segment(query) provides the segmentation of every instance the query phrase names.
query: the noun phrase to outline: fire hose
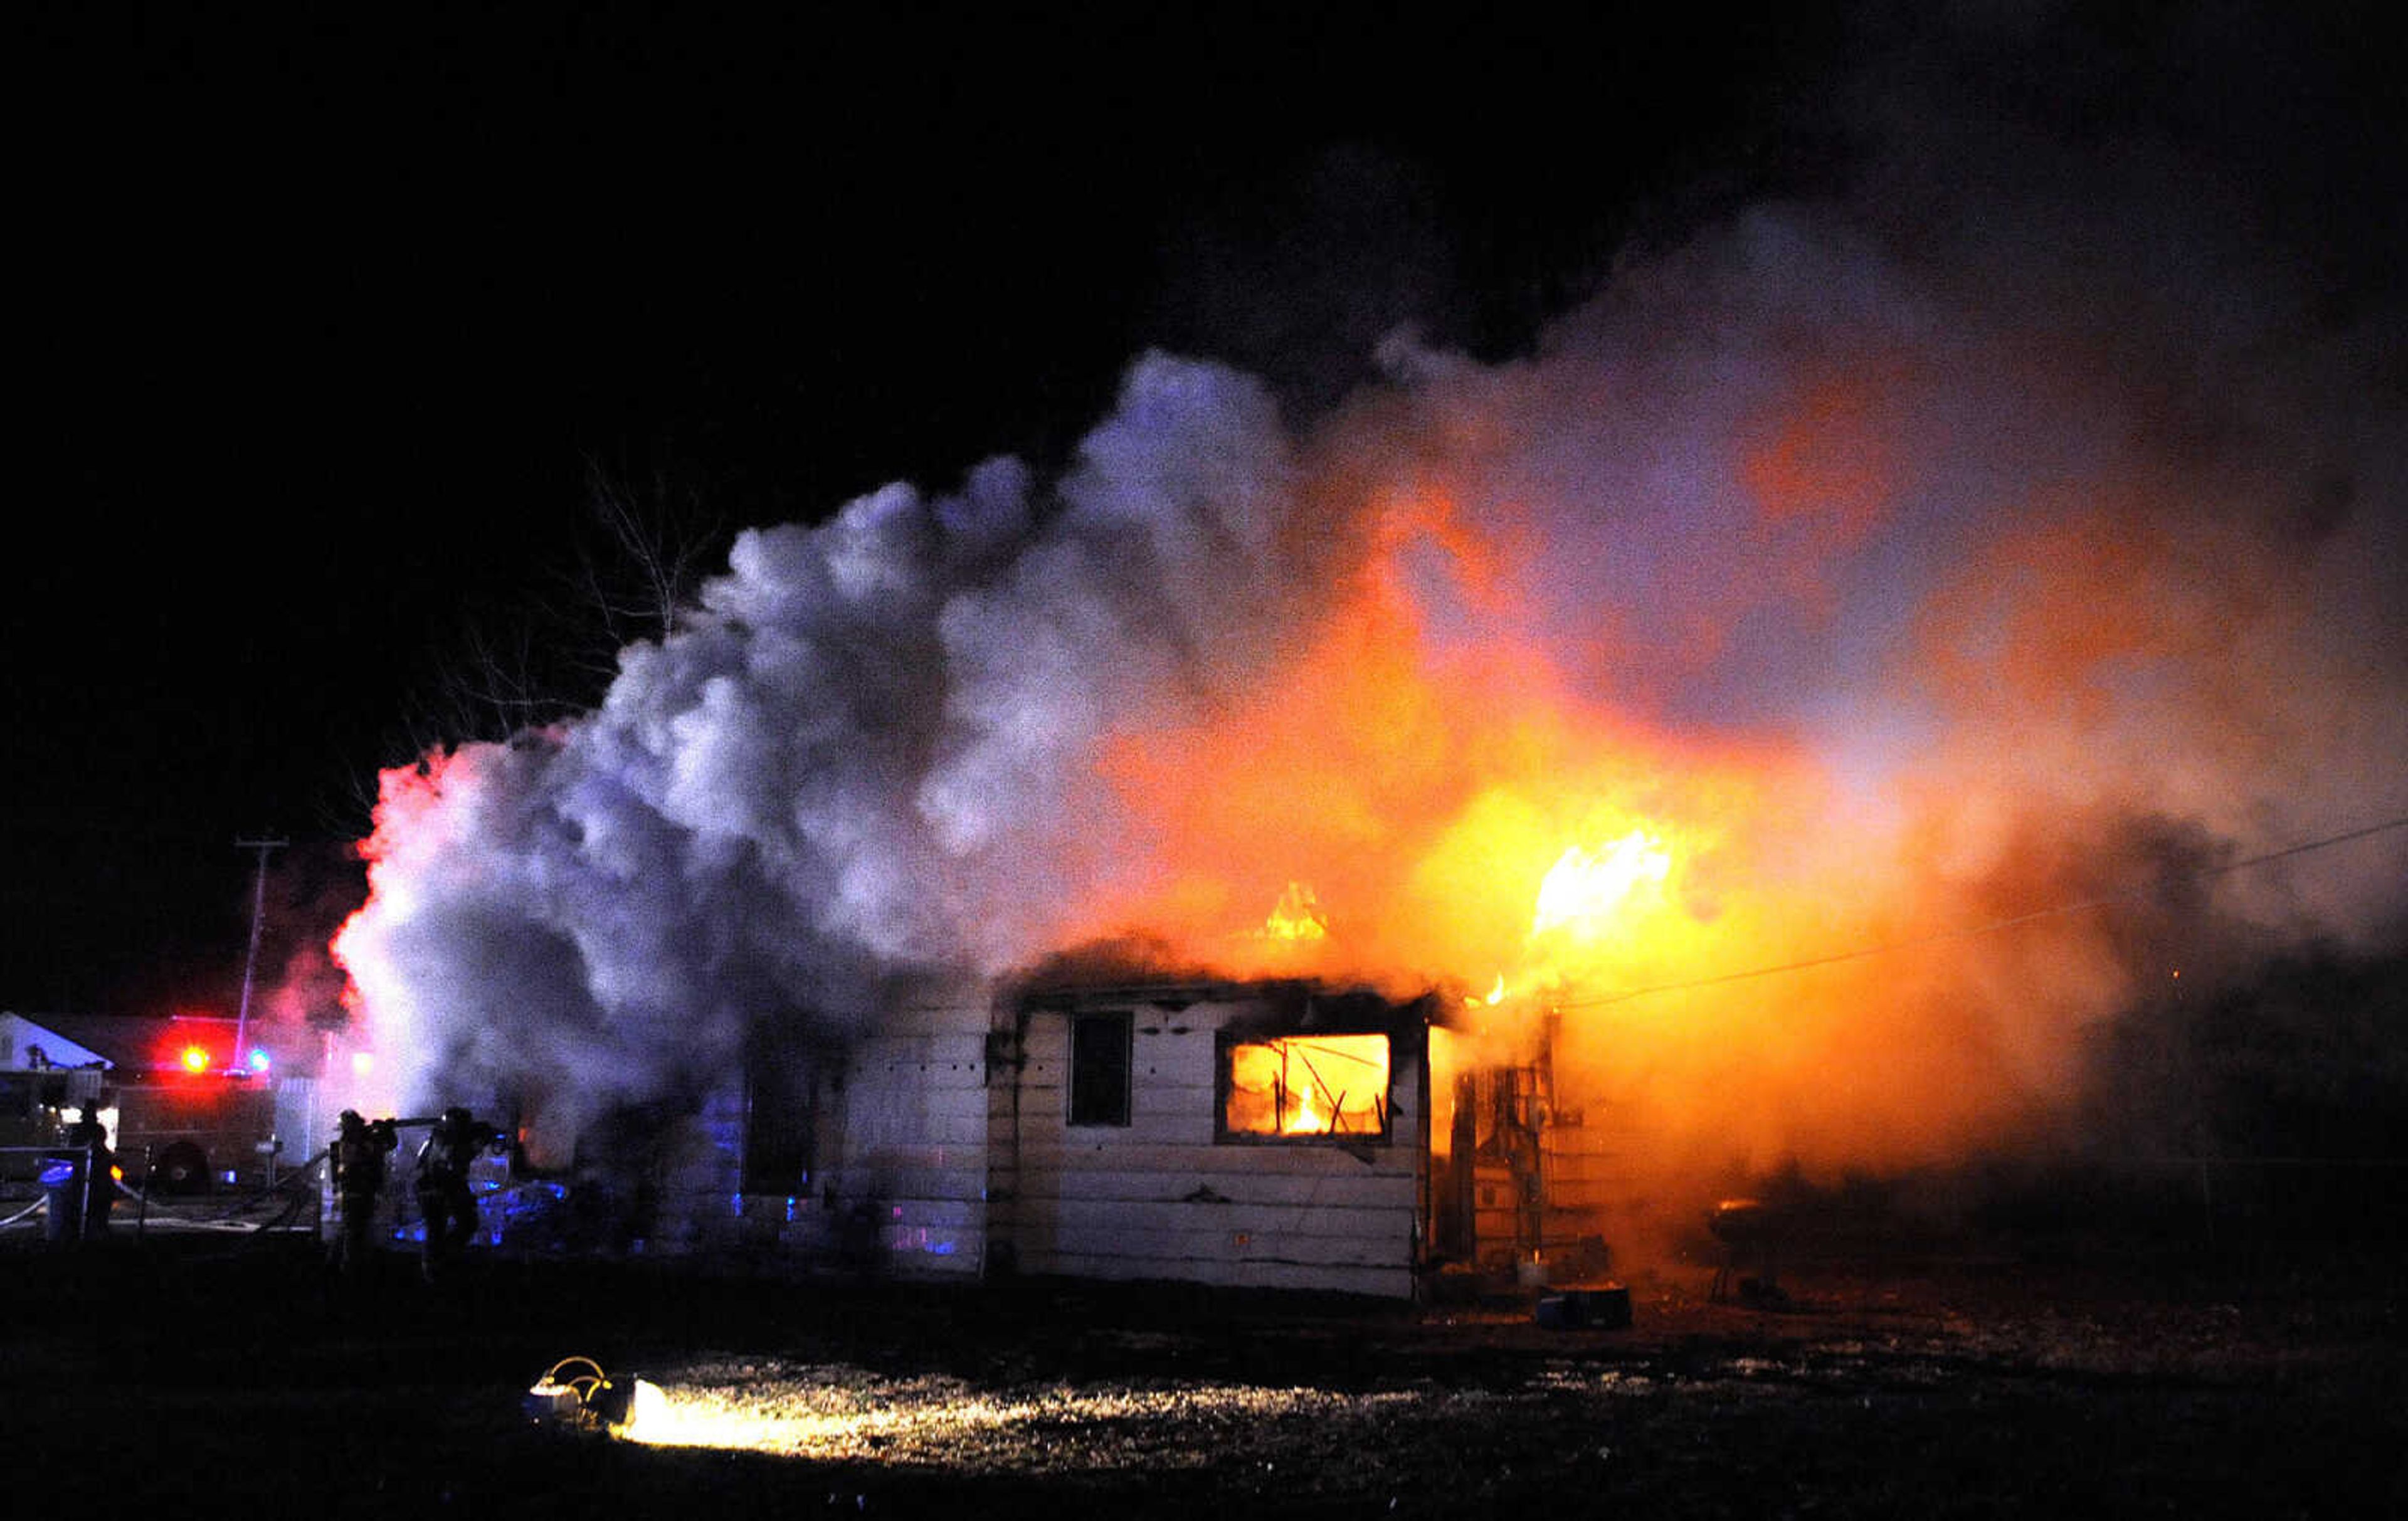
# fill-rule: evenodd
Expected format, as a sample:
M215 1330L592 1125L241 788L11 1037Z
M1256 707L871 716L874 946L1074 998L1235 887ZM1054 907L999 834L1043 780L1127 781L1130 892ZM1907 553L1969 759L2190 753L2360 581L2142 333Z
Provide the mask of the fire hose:
M249 1193L235 1202L231 1208L210 1218L189 1221L192 1226L224 1227L254 1234L290 1219L297 1212L303 1197L295 1186L330 1155L331 1146L317 1153L292 1169L283 1179L267 1187ZM270 1219L254 1223L237 1221L236 1217L267 1196L278 1194L290 1194L290 1201ZM149 1202L146 1192L136 1189L121 1179L115 1181L118 1191L145 1206Z

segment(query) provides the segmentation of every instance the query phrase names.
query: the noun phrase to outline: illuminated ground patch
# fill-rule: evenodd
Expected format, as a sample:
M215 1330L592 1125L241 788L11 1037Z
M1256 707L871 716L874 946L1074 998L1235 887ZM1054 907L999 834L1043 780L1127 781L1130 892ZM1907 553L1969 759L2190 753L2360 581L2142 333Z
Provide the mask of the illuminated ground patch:
M746 1450L822 1459L866 1459L968 1471L1006 1468L1018 1472L1117 1469L1138 1462L1171 1469L1210 1467L1222 1450L1198 1436L1245 1434L1252 1448L1291 1428L1298 1450L1352 1433L1361 1441L1407 1418L1470 1399L1493 1403L1494 1395L1451 1393L1433 1386L1359 1393L1210 1383L1171 1386L1034 1385L997 1389L943 1376L892 1377L844 1365L697 1364L648 1376L661 1396L640 1407L624 1435L654 1445Z

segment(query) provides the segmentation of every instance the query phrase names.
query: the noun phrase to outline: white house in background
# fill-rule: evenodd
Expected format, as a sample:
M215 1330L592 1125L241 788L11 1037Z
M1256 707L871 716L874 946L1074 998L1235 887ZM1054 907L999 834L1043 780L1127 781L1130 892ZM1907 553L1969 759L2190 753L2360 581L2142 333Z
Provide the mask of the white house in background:
M80 1044L35 1019L15 1012L0 1012L0 1070L22 1071L59 1069L106 1068L113 1064L111 1059Z
M38 1021L12 1012L0 1012L0 1182L22 1185L34 1178L43 1149L58 1143L67 1124L83 1105L99 1103L108 1063L105 1057Z

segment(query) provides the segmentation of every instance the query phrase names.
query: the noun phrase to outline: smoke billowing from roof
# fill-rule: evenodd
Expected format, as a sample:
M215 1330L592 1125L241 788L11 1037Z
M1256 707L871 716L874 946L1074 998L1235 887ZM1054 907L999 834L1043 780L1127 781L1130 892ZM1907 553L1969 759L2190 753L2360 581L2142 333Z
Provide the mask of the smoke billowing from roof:
M1146 354L1059 481L990 459L946 495L891 485L811 525L751 529L674 632L628 650L598 710L509 745L470 745L385 778L369 902L339 941L364 1012L409 1103L472 1070L586 1112L721 1082L760 1024L841 1036L898 997L966 987L1100 937L1156 937L1171 958L1244 972L1282 964L1248 935L1292 880L1312 882L1332 931L1312 970L1397 984L1508 977L1573 1010L1574 1070L1689 1158L1714 1145L1847 1162L1928 1159L2049 1122L2086 1029L2164 973L2313 940L2396 944L2408 860L2398 833L2258 870L2213 873L2243 856L2408 814L2399 294L2308 246L2323 230L2258 169L2241 180L2129 122L2072 142L2028 117L1951 121L1888 77L1853 98L1870 123L1914 125L1860 160L1848 192L1747 207L1624 264L1520 360L1494 366L1395 340L1375 380L1325 417L1283 420L1261 380L1206 361ZM1562 851L1660 833L1675 861L1622 928L1572 949L1534 943L1529 897ZM1771 982L1715 978L1881 943L1899 950Z

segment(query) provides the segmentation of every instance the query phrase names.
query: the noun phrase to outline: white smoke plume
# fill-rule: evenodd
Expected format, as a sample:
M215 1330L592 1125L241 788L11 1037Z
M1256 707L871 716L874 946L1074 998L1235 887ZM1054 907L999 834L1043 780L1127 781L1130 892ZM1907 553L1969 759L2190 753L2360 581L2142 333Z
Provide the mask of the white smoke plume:
M1283 607L1302 606L1343 536L1305 521L1287 444L1261 385L1211 366L1152 358L1131 371L1118 413L1086 440L1081 470L1037 501L1024 466L999 458L975 469L959 494L933 500L899 484L851 503L824 524L749 530L674 634L626 651L606 702L589 718L504 745L472 745L388 776L373 842L375 901L346 933L342 949L381 1047L407 1064L386 1078L412 1098L480 1070L599 1103L679 1092L725 1070L753 1022L803 1013L838 1032L869 1018L901 981L999 972L1044 949L1074 871L1112 844L1112 806L1083 761L1104 726L1150 703L1205 704L1263 666Z

